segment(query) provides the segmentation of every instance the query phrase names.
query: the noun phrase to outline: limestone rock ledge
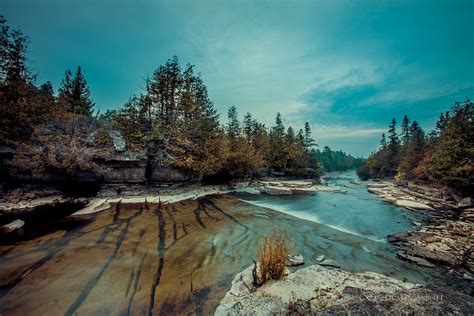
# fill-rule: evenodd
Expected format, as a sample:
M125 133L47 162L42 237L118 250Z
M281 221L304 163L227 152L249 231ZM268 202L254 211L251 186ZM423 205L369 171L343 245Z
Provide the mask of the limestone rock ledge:
M474 305L472 297L461 293L456 293L449 289L433 286L425 286L403 282L383 275L371 272L353 273L327 268L317 265L313 265L289 274L283 280L275 281L269 281L259 288L252 287L252 266L237 274L232 283L232 287L226 294L215 311L215 315L272 315L299 314L372 314L442 314L446 312L456 314L468 314L473 311Z

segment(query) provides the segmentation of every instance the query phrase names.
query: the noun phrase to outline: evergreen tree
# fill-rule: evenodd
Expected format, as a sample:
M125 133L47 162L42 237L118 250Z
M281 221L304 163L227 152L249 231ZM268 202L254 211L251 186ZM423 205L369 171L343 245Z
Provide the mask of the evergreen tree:
M411 134L410 133L410 121L406 114L403 118L403 120L401 126L401 136L402 144L406 145L409 142Z
M40 105L34 101L37 95L37 91L33 84L33 76L28 69L27 64L26 49L27 51L28 38L19 31L15 30L10 30L4 18L0 16L0 79L0 144L13 145L17 142L29 139L35 125L40 124L42 120Z
M39 92L44 96L49 98L54 99L54 89L50 81L47 81L47 82L41 85L39 89Z
M58 91L58 99L66 104L69 110L71 109L71 105L73 101L72 99L73 89L72 85L73 77L72 72L70 69L66 69L64 77L61 82Z
M389 127L389 142L387 146L388 152L388 164L389 168L387 176L394 176L398 167L399 159L400 146L400 142L396 130L396 121L394 117Z
M311 128L309 124L309 122L305 122L304 127L304 142L306 150L308 151L311 147L316 145L314 140L311 136Z
M305 141L303 129L300 129L298 132L297 138L298 138L299 143L303 146L305 145Z
M277 142L282 142L285 132L285 128L282 122L281 115L279 112L276 114L275 121L275 125L272 127L271 134L272 139Z
M235 106L233 106L229 108L228 112L228 116L227 133L231 141L233 141L237 139L241 134L241 130L240 123L239 123L237 110Z
M457 102L453 107L449 117L445 116L446 121L441 133L440 138L427 167L431 179L444 184L470 192L474 189L474 103L468 100L462 103Z
M409 141L405 146L404 153L400 158L400 162L399 169L397 177L398 180L409 179L414 178L414 171L423 158L424 152L425 143L425 139L424 132L415 119L409 128L410 137Z
M243 131L246 138L248 142L251 142L252 134L253 122L252 115L248 112L247 112L244 117L243 126Z
M71 109L73 113L88 116L92 115L93 108L94 104L90 96L90 91L87 82L82 73L81 67L78 65L72 84L72 100Z
M281 114L278 112L275 118L275 125L271 128L270 135L270 144L272 149L271 154L270 163L270 167L278 171L284 172L287 162L288 157L288 153L285 147L285 143L284 139L285 135L285 128L282 122Z
M290 125L287 129L286 136L286 141L290 144L296 143L295 142L296 140L294 130Z
M75 114L87 116L91 116L92 114L94 104L92 100L90 95L90 91L86 80L82 73L81 67L77 66L76 72L73 77L71 69L66 70L65 75L60 85L59 92L59 99L66 104L68 111Z
M387 144L386 140L385 133L382 133L381 139L380 142L380 149L385 149L387 148Z

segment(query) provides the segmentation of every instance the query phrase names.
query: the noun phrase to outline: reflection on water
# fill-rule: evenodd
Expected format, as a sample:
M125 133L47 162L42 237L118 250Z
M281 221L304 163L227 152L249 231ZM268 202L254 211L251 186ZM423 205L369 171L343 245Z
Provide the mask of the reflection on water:
M323 254L338 261L343 269L354 271L374 271L415 282L424 282L437 279L429 271L406 263L396 258L394 248L383 240L386 234L407 229L415 215L381 203L365 192L365 188L354 185L347 194L331 193L319 193L309 196L279 197L271 196L239 197L252 200L251 203L272 207L286 212L279 212L249 204L234 196L215 196L158 207L158 205L114 205L111 209L79 221L67 219L46 234L14 244L0 245L0 314L10 315L39 314L57 315L62 314L128 314L187 313L208 314L212 312L229 287L234 275L251 264L255 254L255 245L259 239L276 228L285 230L291 235L294 253L303 253L307 263L313 263L316 256ZM337 179L331 181L331 185L349 185L351 180Z

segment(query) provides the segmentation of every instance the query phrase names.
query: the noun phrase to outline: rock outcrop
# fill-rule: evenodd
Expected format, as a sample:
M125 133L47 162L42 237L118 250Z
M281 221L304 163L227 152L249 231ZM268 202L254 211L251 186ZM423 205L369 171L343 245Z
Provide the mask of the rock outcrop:
M103 211L104 210L108 209L112 206L110 205L112 204L108 203L107 199L101 198L96 198L91 201L82 209L69 216L74 217L79 217Z
M387 236L388 240L397 245L400 249L396 256L402 259L418 265L433 268L442 268L462 283L473 277L474 269L474 208L471 207L472 201L471 197L463 198L445 189L410 183L400 187L391 181L368 183L368 191L378 195L384 200L413 211L426 211L427 216L422 222L414 222L416 230Z
M371 182L367 183L368 191L378 195L384 200L392 203L398 206L406 208L413 211L424 210L432 210L440 208L457 208L453 201L452 195L445 190L430 187L426 185L416 185L410 182L404 186L400 186L391 181L381 181L379 182Z
M318 313L330 315L337 314L415 314L444 314L448 313L461 314L469 314L474 306L472 297L461 293L456 293L449 289L432 286L424 286L403 282L374 272L352 273L336 269L331 269L316 265L312 265L289 274L284 279L277 281L269 281L259 288L252 287L252 266L246 269L234 278L231 288L226 294L215 311L215 315L264 315L305 314Z

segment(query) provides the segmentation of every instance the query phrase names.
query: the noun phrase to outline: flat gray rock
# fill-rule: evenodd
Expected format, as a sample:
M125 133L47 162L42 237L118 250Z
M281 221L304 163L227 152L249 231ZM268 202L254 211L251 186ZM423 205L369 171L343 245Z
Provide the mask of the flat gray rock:
M292 256L288 256L287 259L287 266L295 266L304 265L304 259L302 255L300 254L298 255Z
M335 261L331 259L325 259L318 264L322 266L329 267L340 268L340 265Z
M16 220L10 223L0 227L0 232L5 233L9 233L19 229L23 227L25 223L23 220L19 219Z

